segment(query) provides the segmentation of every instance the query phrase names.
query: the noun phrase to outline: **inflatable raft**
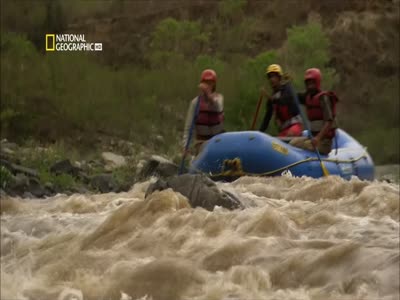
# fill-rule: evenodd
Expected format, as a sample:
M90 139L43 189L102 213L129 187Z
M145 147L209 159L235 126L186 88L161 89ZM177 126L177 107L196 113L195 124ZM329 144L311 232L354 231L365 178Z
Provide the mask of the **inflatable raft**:
M219 134L208 141L203 150L192 162L189 171L193 173L205 173L213 179L218 180L232 181L241 176L280 176L285 173L289 173L295 176L306 176L317 178L324 176L316 153L294 147L275 137L256 131L245 131L243 132L232 132ZM333 145L332 151L327 155L321 155L322 160L330 175L336 175L348 179L355 175L363 180L374 180L374 164L366 149L342 129L338 129Z

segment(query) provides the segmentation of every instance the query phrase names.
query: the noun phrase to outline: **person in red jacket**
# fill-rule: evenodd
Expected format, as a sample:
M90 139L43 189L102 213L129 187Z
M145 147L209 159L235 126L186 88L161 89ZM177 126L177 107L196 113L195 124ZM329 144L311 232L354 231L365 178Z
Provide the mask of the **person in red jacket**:
M205 142L217 134L224 132L224 114L223 95L216 92L217 75L215 71L211 69L207 69L202 72L199 87L200 91L200 95L192 100L187 115L185 123L182 145L185 149L189 136L189 133L193 119L195 117L195 123L193 135L194 139L194 149L193 154L197 155L201 150ZM200 101L197 116L196 113L196 105L198 100Z
M301 117L297 106L288 86L288 83L283 82L283 74L281 66L273 64L267 67L266 74L273 90L273 95L269 98L264 91L264 95L268 97L265 117L259 130L263 132L267 129L273 114L275 115L275 120L279 128L279 132L278 136L280 137L301 136L303 129Z
M313 68L306 70L304 80L305 80L306 92L300 97L299 101L305 105L308 119L310 123L311 132L313 136L312 140L305 138L297 138L292 140L290 144L297 147L313 151L314 151L315 146L321 154L328 154L332 148L332 141L335 136L337 126L336 119L336 107L338 99L335 93L330 91L323 91L321 88L321 84L322 76L320 70L316 68Z

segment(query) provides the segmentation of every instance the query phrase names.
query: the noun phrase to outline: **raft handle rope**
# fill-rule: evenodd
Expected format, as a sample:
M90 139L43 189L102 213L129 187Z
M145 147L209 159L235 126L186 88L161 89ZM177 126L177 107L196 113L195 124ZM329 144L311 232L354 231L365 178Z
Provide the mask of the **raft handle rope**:
M213 174L210 171L207 175L211 177L226 177L249 176L268 176L285 170L295 166L306 162L315 161L319 161L318 157L311 157L306 159L298 161L280 168L268 172L262 173L248 173L243 170L241 162L239 158L236 158L232 161L236 162L231 166L236 166L231 170L225 170L226 162L228 160L224 160L222 168L222 172ZM346 160L332 159L326 158L321 160L328 162L341 163L350 163L355 164L353 163L367 157L367 151L364 147L364 151L359 157ZM198 169L195 169L195 172L200 173L205 173Z

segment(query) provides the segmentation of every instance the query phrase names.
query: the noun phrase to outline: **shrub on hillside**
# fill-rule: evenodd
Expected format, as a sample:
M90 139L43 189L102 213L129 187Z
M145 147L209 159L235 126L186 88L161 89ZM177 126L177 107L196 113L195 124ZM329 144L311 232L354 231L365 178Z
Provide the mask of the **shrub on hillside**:
M148 57L152 67L159 68L172 65L175 66L186 59L193 59L195 56L203 51L207 45L209 37L206 33L202 31L201 25L199 22L189 21L179 21L172 18L168 18L161 21L156 27L152 35Z
M319 23L310 23L303 26L295 26L287 30L287 40L280 54L280 58L284 67L292 76L296 87L302 89L304 88L303 77L304 71L309 68L315 67L320 69L323 75L323 87L326 89L330 89L337 83L339 78L334 69L329 66L331 58L329 51L330 43L329 39Z

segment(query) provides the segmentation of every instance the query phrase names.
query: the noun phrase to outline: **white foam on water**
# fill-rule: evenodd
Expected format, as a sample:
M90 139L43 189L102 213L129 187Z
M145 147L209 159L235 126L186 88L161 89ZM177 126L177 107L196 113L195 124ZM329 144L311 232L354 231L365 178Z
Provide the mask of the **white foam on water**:
M192 209L184 196L171 190L156 192L145 200L144 196L150 181L135 185L129 192L116 194L58 196L44 200L28 200L9 198L1 200L1 299L33 299L81 300L94 299L149 300L229 300L238 299L349 300L399 299L399 185L380 181L368 182L353 178L349 182L335 176L318 179L283 176L274 178L243 177L232 183L217 183L220 187L239 197L245 206L244 210L231 211L217 207L211 212L201 208Z

